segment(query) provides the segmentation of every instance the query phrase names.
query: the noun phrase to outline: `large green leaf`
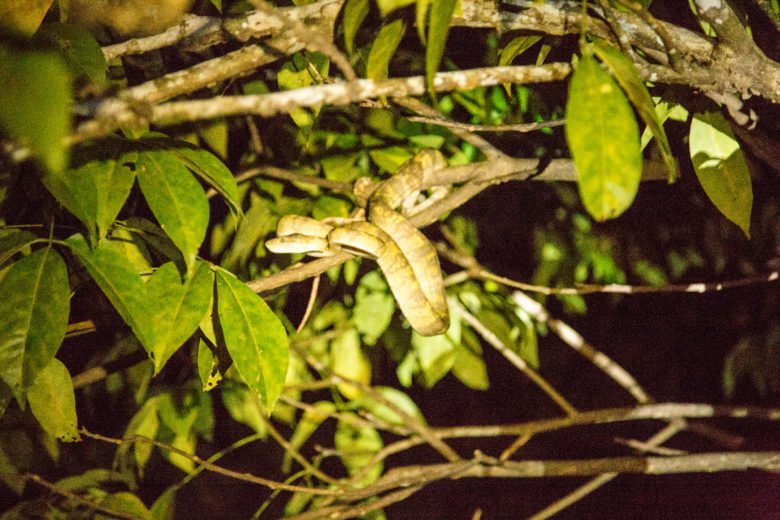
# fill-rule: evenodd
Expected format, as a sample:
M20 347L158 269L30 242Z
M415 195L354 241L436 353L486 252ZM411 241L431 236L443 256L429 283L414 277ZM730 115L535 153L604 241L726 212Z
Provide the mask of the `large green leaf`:
M43 428L46 432L64 442L72 442L80 439L79 435L74 393L71 376L63 363L55 358L39 373L28 390L27 397L31 410Z
M0 126L23 145L29 147L47 169L53 171L60 171L67 165L68 151L65 140L70 128L70 113L71 91L69 72L63 60L53 52L39 52L19 50L0 45Z
M598 64L592 56L585 54L581 59L569 83L569 95L566 107L566 137L577 170L579 191L585 207L594 218L601 221L616 217L625 211L632 203L638 190L641 177L642 158L639 146L638 126L631 108L625 96L614 80Z
M90 249L82 237L76 235L66 240L93 278L123 318L129 325L153 361L156 373L162 368L170 357L196 329L208 311L212 295L212 275L208 265L203 262L198 263L191 274L183 282L174 262L168 262L162 266L144 283L125 254L122 244L103 239L95 249Z
M354 40L360 26L369 12L369 4L368 0L347 0L344 5L343 24L345 48L350 55L354 52Z
M677 179L677 164L670 147L663 125L657 113L652 99L633 62L617 49L608 45L601 40L597 40L593 45L596 54L604 63L621 86L643 120L657 140L658 147L669 172L668 178L671 183Z
M209 219L209 203L201 186L182 162L178 155L170 151L162 149L151 149L137 153L136 169L139 183L148 204L161 226L183 254L188 271L194 267L199 247L204 239Z
M426 46L426 82L430 93L434 92L433 85L433 78L437 71L443 55L449 30L450 22L458 0L432 0L428 31L428 38Z
M69 285L66 267L60 255L50 248L43 248L15 262L0 282L0 370L0 377L11 389L18 400L22 402L24 388L33 383L37 376L53 359L65 335L69 312Z
M58 172L51 171L44 175L43 181L48 190L72 213L83 222L92 238L104 237L121 209L129 194L135 178L135 174L130 164L135 158L134 152L123 151L123 142L117 139L105 140L98 146L80 151L74 157L74 167Z
M155 302L153 308L154 320L141 320L149 330L144 334L152 344L145 345L154 363L155 373L159 372L173 353L193 334L208 311L212 296L213 278L207 262L199 262L192 276L183 281L174 263L168 262L159 268L146 283L148 301Z
M388 76L388 69L389 63L399 44L404 35L406 27L403 20L397 19L391 23L383 26L373 43L367 60L366 71L367 78L377 80L386 79Z
M171 142L171 151L178 156L187 167L211 186L224 198L230 209L234 214L241 214L241 209L237 183L231 172L219 158L205 149L195 147L183 142Z
M288 365L288 339L282 323L261 298L229 272L218 268L217 273L217 306L219 323L225 343L236 368L249 387L260 394L269 414L272 410L280 394L286 377Z
M723 215L742 229L746 236L750 237L750 221L753 197L750 176L744 156L727 122L720 112L706 112L695 114L690 126L689 144L690 154L697 177L708 197Z
M151 344L151 338L147 338L146 331L150 329L154 314L154 305L147 299L145 285L119 245L109 240L103 240L92 250L82 235L74 235L66 240L67 244L76 255L115 308L132 329L143 345Z

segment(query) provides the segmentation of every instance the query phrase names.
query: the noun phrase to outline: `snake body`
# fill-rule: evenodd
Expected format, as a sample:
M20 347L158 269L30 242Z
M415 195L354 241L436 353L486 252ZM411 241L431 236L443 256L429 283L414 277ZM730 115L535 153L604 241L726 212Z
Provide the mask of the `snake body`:
M266 245L271 251L279 253L304 253L313 256L328 256L341 249L366 257L375 259L384 274L401 310L417 333L425 336L440 334L446 331L449 325L449 315L441 269L435 249L425 236L395 209L413 193L419 191L436 171L446 166L446 160L438 151L423 150L401 166L393 177L377 185L367 179L358 179L355 190L358 201L366 205L367 220L354 222L337 227L305 217L290 215L281 218L277 228L277 238L267 241Z

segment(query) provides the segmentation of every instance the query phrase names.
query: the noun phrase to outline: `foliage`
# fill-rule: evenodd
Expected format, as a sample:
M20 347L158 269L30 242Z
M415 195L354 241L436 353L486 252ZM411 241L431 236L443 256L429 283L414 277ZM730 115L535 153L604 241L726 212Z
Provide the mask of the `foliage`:
M388 477L397 437L433 448L454 464L444 434L431 433L432 412L416 396L454 382L467 395L492 391L496 387L495 350L568 412L566 401L539 374L556 365L540 347L552 333L584 353L578 332L550 317L550 311L575 316L589 313L584 294L598 292L673 290L699 292L691 279L760 278L776 247L778 204L756 186L777 184L742 147L759 140L733 121L753 111L737 99L740 94L688 84L670 67L667 81L650 76L671 62L636 38L627 49L620 28L594 10L592 26L554 1L549 8L569 16L581 38L559 37L555 29L514 27L505 35L482 18L463 30L476 4L451 0L347 0L341 3L334 37L286 14L316 4L302 1L272 17L272 42L303 42L256 60L249 70L230 69L217 39L229 38L237 53L259 52L232 28L205 44L195 36L146 51L122 48L119 26L69 25L67 3L0 4L5 19L0 48L0 293L0 426L0 479L17 504L3 516L174 518L178 496L210 461L258 439L283 446L276 474L294 484L283 512L290 515L334 506L328 492L354 496L339 506L381 518ZM542 178L546 167L565 163L576 186L523 182L524 198L487 210L447 207L436 212L449 283L450 328L443 334L425 337L410 329L376 263L369 257L334 263L328 250L318 272L299 277L301 256L272 255L264 245L283 215L304 215L338 224L363 216L357 179L387 180L421 149L441 150L454 170L521 158ZM723 361L723 391L732 398L748 379L762 396L777 396L777 317L762 330L740 337ZM542 65L552 57L572 71L566 81L498 79L484 71L476 84L464 74L448 89L440 72L493 66L524 72L513 63ZM530 279L534 287L496 276L476 260L502 230L527 225L514 250L527 263L509 274ZM435 116L401 100L394 106L392 90L363 99L360 93L405 76L418 76ZM455 183L431 183L403 202L406 215L437 208L452 190L480 183L464 177ZM246 17L250 2L211 0L168 7L212 17ZM180 108L175 119L154 119L181 96L197 101L227 99L235 93L237 113ZM694 217L643 206L648 178L669 180L662 197ZM186 74L208 60L228 72L182 92L159 93L197 79ZM101 429L125 436L106 461L106 451L86 449ZM184 471L163 488L144 491L152 467ZM563 310L552 300L524 307L512 293L519 287L557 296ZM442 124L442 117L497 129L484 140ZM26 484L56 465L49 496L24 490ZM276 117L256 117L265 95L288 95ZM308 304L293 282L325 272ZM243 427L254 432L219 454L212 447ZM756 87L766 118L777 114L776 99ZM653 17L635 3L617 2L612 17L628 12ZM723 34L698 3L697 19L716 37ZM505 183L518 169L499 174L496 166L481 183ZM343 83L346 101L322 94L318 88ZM591 360L633 394L624 376L614 377L596 352ZM374 83L342 82L350 67ZM497 125L523 126L524 135L498 133ZM486 266L502 266L506 258L483 258ZM149 100L135 98L134 88L148 89ZM545 124L565 117L565 131ZM96 419L96 408L113 417ZM140 497L159 496L148 506ZM282 29L296 37L276 38Z

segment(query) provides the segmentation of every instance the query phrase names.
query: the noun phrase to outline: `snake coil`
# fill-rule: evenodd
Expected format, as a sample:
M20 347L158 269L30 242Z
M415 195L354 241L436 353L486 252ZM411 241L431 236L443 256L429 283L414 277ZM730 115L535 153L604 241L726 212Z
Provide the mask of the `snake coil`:
M376 260L388 282L401 310L417 333L427 336L441 334L449 328L449 315L441 268L435 249L425 236L395 209L412 194L424 187L435 173L446 166L446 160L437 150L423 150L402 165L393 177L376 185L368 179L359 179L355 186L355 194L360 204L365 204L367 220L355 221L338 227L306 217L291 215L282 216L277 227L277 237L266 242L268 249L276 253L302 253L314 256L329 256L340 250Z

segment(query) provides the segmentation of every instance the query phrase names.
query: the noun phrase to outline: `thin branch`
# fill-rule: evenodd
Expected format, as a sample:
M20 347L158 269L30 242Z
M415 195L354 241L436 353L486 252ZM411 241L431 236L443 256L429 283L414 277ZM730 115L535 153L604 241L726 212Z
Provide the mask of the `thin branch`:
M118 518L130 520L144 520L143 518L132 514L110 508L90 500L48 481L36 474L28 473L22 474L6 474L2 476L6 477L15 478L33 482L55 493L75 502L95 511L100 511Z
M181 456L193 462L208 471L238 480L256 484L274 490L283 490L321 496L337 495L338 491L320 488L292 485L267 479L250 474L237 472L217 465L166 443L138 435L122 438L116 438L90 432L83 427L78 431L86 437L116 445L131 444L140 442L150 444L156 447Z
M565 119L530 123L510 124L487 125L464 123L438 117L427 117L411 116L407 118L409 121L441 126L453 129L461 129L470 132L513 132L526 133L546 128L558 127L565 125Z
M633 396L638 402L643 404L652 401L647 393L631 374L620 365L605 354L599 351L592 346L575 330L563 321L551 317L547 310L539 303L519 291L514 291L511 296L517 306L538 321L545 324L568 345L582 355Z
M332 371L313 356L299 349L295 349L297 354L301 357L318 372L326 374L337 383L345 383L356 387L370 398L385 406L398 416L404 425L424 439L431 447L437 451L446 459L450 461L462 460L460 456L446 443L432 434L429 428L415 417L411 415L369 385L342 376Z
M424 94L426 90L425 78L421 75L412 77L381 80L360 79L352 82L331 83L260 95L222 96L204 100L176 101L148 107L143 111L137 110L132 103L113 97L83 108L90 110L94 118L81 124L72 138L76 141L103 136L118 128L139 128L151 123L160 125L207 120L239 115L255 115L263 117L270 117L302 107L315 108L325 105L345 105L382 97L405 97ZM433 83L436 92L468 89L505 83L542 83L563 80L572 71L569 63L553 63L540 66L514 66L481 68L450 72L440 72L435 75Z
M450 304L463 319L486 341L535 384L566 413L570 415L576 415L578 410L546 380L535 370L530 366L514 351L508 347L489 329L477 318L467 310L455 299L451 299Z
M597 476L546 507L532 516L529 520L543 520L551 517L581 500L604 485L608 483L618 476L619 472L608 472ZM646 443L649 447L656 447L661 445L680 431L685 428L686 422L678 419L673 421L668 425L650 438Z
M546 295L588 295L605 293L614 294L683 293L694 293L698 294L776 282L780 279L780 272L776 271L760 275L718 282L702 282L687 284L673 284L657 286L639 285L611 284L602 285L596 284L581 284L574 287L553 287L543 286L521 282L495 274L480 264L470 255L465 254L455 249L446 247L442 244L437 244L437 251L454 263L466 269L466 274L471 278L493 281L502 285L524 291Z
M463 131L453 122L443 117L441 113L423 102L411 97L406 98L397 98L393 101L399 105L426 117L421 118L414 116L406 118L411 121L417 119L433 120L453 123L449 127L451 132L456 136L480 150L489 160L508 157L489 142L481 137L473 135L470 131Z

